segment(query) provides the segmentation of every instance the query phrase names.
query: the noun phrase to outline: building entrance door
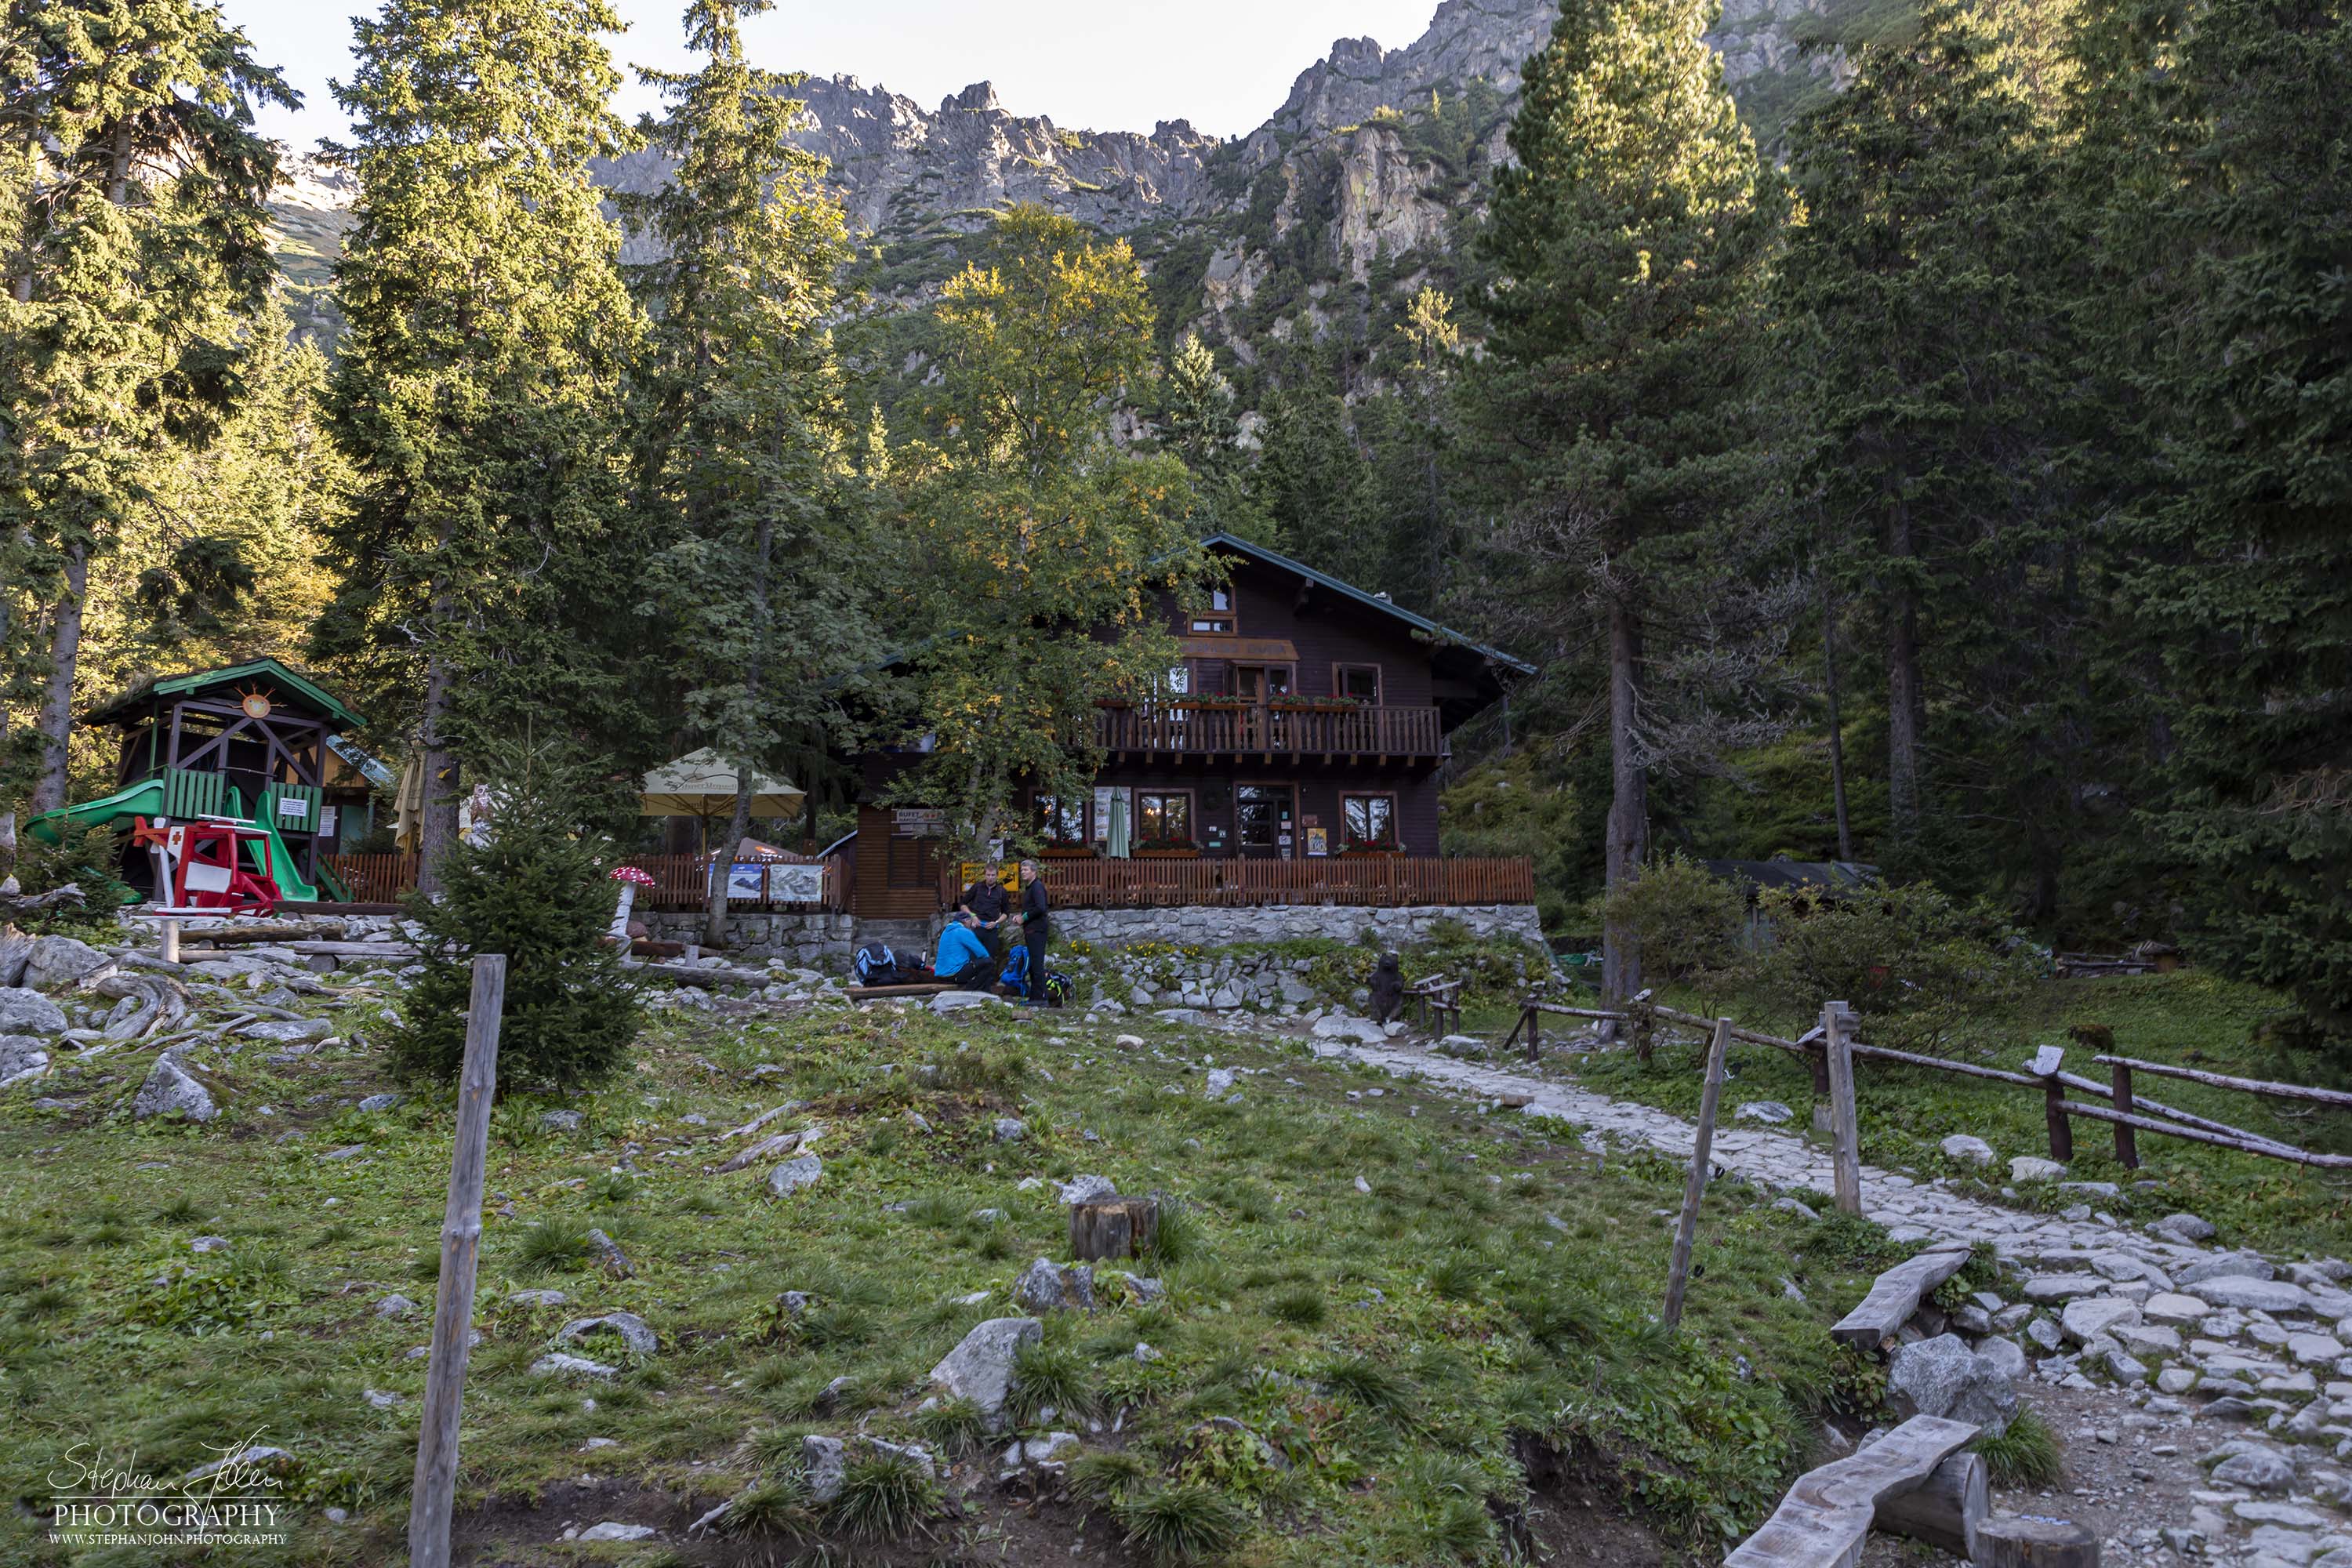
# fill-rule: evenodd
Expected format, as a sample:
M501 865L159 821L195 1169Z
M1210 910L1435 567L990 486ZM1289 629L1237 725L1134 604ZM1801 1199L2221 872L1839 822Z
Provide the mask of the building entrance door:
M1237 847L1242 857L1255 858L1291 858L1297 852L1296 791L1292 785L1244 784L1236 786L1235 804Z

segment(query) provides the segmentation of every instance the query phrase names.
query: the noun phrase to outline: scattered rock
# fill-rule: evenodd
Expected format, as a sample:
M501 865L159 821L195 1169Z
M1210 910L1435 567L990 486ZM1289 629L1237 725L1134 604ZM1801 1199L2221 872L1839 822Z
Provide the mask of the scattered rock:
M2065 1173L2065 1166L2055 1161L2037 1156L2017 1156L2010 1162L2011 1180L2021 1184L2059 1181Z
M2083 1298L2068 1302L2062 1311L2061 1325L2067 1337L2079 1344L2122 1326L2136 1325L2141 1321L2141 1309L2130 1301L2113 1298Z
M2016 1390L1998 1363L1969 1349L1958 1336L1948 1334L1896 1348L1890 1361L1888 1375L1889 1399L1904 1415L1925 1415L1973 1423L1993 1433L2003 1431L2019 1406Z
M2231 1276L2221 1276L2198 1280L2198 1294L2212 1305L2273 1313L2300 1313L2314 1310L2311 1298L2305 1288L2279 1280Z
M1084 1264L1064 1268L1043 1257L1033 1262L1015 1283L1013 1293L1015 1303L1034 1312L1065 1310L1093 1310L1095 1304L1092 1268Z
M564 1292L552 1289L528 1289L510 1293L506 1299L509 1304L534 1308L551 1308L565 1304L569 1300Z
M960 1343L932 1368L929 1378L951 1396L970 1400L992 1422L1000 1420L1015 1376L1015 1358L1021 1346L1040 1342L1044 1327L1036 1318L991 1319L973 1327Z
M561 1109L545 1111L537 1120L538 1130L543 1132L565 1132L578 1130L584 1122L584 1113L577 1110Z
M657 1532L653 1526L615 1521L604 1521L590 1527L581 1532L577 1539L585 1542L637 1542L654 1538Z
M226 1251L230 1248L231 1244L226 1237L207 1235L193 1237L188 1244L192 1251L201 1254Z
M572 1321L563 1325L554 1336L555 1343L573 1344L588 1334L604 1332L619 1334L630 1352L639 1355L653 1355L657 1348L657 1338L639 1316L624 1311L616 1311L600 1316Z
M2294 1467L2281 1455L2266 1448L2250 1447L2225 1459L2212 1469L2212 1479L2218 1483L2243 1487L2259 1491L2284 1491L2292 1487L2295 1479Z
M374 1310L376 1317L386 1319L398 1319L406 1317L415 1310L415 1302L404 1295L394 1293L385 1297L377 1302Z
M992 1135L995 1142L1003 1143L1020 1141L1026 1135L1026 1123L1018 1118L1003 1117L996 1120L992 1127Z
M775 1167L768 1177L767 1187L772 1195L781 1197L816 1184L824 1175L821 1157L807 1153Z
M54 1037L64 1033L69 1023L59 1006L37 992L23 988L0 988L0 1035Z
M0 1089L43 1076L49 1067L50 1058L39 1038L23 1034L0 1034Z
M132 1100L131 1114L135 1120L176 1114L193 1121L209 1121L219 1114L218 1105L204 1084L180 1064L176 1051L168 1050L160 1055Z
M244 1038L288 1045L326 1040L333 1034L333 1026L324 1019L287 1019L283 1020L266 1020L248 1025L237 1032Z
M929 1003L930 1010L937 1016L1000 1004L1001 999L986 993L968 991L952 991L935 995Z
M1118 1196L1116 1184L1108 1178L1096 1174L1081 1174L1066 1183L1056 1183L1059 1202L1066 1205L1074 1205Z
M2194 1244L2210 1240L2216 1234L2216 1226L2195 1214L2179 1213L2165 1217L2150 1224L2148 1230L2186 1244Z
M1774 1125L1786 1124L1793 1120L1794 1114L1790 1108L1780 1101L1744 1102L1736 1110L1735 1121L1750 1121Z
M1939 1147L1946 1156L1957 1162L1983 1167L1992 1165L1997 1159L1997 1153L1989 1142L1976 1136L1965 1134L1954 1134L1943 1140Z
M607 1379L616 1375L616 1368L583 1357L560 1352L551 1352L541 1357L531 1364L530 1371L535 1376L580 1376Z
M37 991L57 990L70 986L111 966L113 962L107 954L78 940L60 936L46 936L35 940L25 961L20 985Z

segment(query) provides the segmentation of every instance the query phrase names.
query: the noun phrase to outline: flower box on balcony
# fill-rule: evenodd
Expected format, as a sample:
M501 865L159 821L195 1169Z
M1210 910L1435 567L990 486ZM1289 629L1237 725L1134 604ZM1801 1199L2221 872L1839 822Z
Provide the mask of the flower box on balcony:
M1198 859L1201 852L1196 847L1138 847L1132 850L1132 857L1137 859Z

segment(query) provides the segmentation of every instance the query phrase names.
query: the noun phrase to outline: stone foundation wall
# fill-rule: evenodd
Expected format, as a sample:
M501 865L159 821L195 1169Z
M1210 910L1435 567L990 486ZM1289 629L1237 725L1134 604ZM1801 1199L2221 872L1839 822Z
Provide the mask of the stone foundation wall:
M1460 923L1479 939L1518 939L1541 945L1544 938L1534 905L1452 906L1412 908L1378 908L1284 905L1246 908L1181 908L1142 910L1069 910L1054 914L1055 940L1120 947L1149 941L1209 948L1318 938L1354 943L1369 930L1383 945L1401 946L1428 940L1433 924L1445 920Z
M800 967L824 968L845 965L854 951L855 918L847 914L745 913L730 916L726 927L728 957L740 960L781 960ZM703 937L704 917L699 913L657 912L642 914L652 939L699 944Z

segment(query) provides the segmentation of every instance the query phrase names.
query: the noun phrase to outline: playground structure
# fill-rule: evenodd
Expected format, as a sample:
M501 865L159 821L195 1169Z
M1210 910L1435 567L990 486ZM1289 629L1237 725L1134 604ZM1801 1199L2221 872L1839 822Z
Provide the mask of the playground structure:
M268 658L146 683L82 716L83 724L121 731L116 789L108 795L31 819L26 833L56 845L71 834L103 827L123 835L121 875L151 911L270 914L281 904L350 900L325 858L335 845L327 788L331 769L350 749L341 731L362 728L365 721L309 679L278 661Z

